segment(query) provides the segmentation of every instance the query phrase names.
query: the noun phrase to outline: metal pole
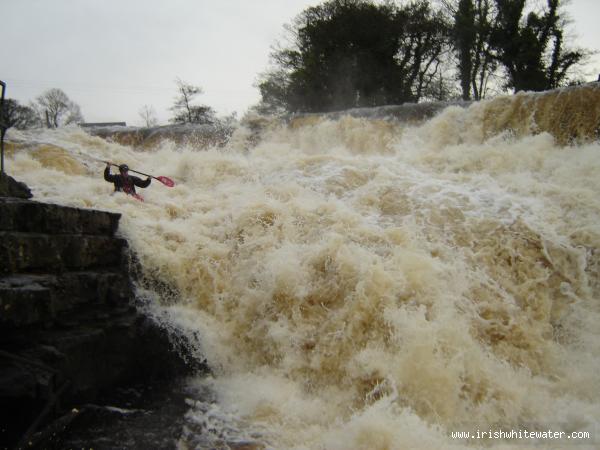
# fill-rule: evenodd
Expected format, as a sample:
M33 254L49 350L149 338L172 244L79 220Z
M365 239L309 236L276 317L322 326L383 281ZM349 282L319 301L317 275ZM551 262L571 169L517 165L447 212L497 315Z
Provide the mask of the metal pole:
M5 114L4 107L4 101L5 95L6 83L0 80L0 84L2 88L0 103L0 172L4 174L4 140L6 128L4 121Z

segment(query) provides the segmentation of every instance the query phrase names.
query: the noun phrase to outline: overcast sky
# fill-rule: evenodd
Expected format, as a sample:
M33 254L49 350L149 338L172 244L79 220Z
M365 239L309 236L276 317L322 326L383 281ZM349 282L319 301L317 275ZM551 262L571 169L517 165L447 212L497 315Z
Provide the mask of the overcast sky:
M0 0L0 79L7 82L7 96L26 104L47 89L58 87L80 106L87 122L127 121L128 125L142 125L138 112L143 105L150 105L155 109L160 123L166 123L171 114L170 107L176 94L175 79L179 78L204 90L198 101L213 106L221 116L236 111L241 115L260 98L254 86L257 75L268 67L268 58L271 46L283 36L283 27L306 7L320 4L319 0ZM577 36L575 44L593 49L600 49L600 0L571 0L566 10L573 20L572 32ZM588 66L587 81L596 80L600 71L600 57L596 56Z

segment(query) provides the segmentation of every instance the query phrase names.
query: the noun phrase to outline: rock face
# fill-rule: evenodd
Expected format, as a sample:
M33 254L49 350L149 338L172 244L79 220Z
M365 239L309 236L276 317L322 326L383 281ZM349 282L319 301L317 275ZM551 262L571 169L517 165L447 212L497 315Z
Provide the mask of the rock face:
M125 252L128 243L115 235L120 215L112 213L57 206L13 197L0 197L0 405L0 448L29 446L37 431L42 430L67 411L95 401L102 394L129 384L154 383L186 373L190 369L171 347L168 337L155 323L137 312Z
M0 172L0 197L6 197L29 198L33 197L28 187L23 183L17 181L3 172Z

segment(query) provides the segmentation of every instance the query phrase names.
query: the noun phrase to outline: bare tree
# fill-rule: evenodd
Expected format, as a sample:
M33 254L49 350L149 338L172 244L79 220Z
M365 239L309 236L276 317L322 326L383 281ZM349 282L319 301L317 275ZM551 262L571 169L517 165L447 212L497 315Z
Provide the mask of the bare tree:
M139 111L138 113L142 119L146 127L152 127L158 125L158 120L156 116L156 113L152 105L144 105Z
M48 90L38 97L36 107L41 118L48 128L55 128L72 123L82 122L84 120L79 105L70 100L66 94L61 89L53 88Z
M84 118L81 112L81 109L79 105L70 101L69 110L64 120L64 125L68 125L74 123L79 123L84 122Z
M175 117L173 120L176 122L193 122L193 108L191 103L195 96L204 93L200 87L188 84L178 78L176 80L178 95L172 108L170 109L175 113Z
M176 115L169 120L173 123L185 123L208 124L213 124L217 120L215 112L212 107L205 105L193 105L192 102L196 96L203 92L200 87L188 84L177 78L176 82L179 94L175 99L174 105L170 108Z

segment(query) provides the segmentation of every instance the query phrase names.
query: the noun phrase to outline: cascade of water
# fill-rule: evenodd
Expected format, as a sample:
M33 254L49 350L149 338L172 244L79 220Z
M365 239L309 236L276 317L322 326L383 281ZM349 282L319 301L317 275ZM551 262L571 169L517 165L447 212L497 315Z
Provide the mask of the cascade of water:
M192 424L209 415L224 428L232 416L273 448L381 449L469 447L467 442L450 438L451 431L532 428L597 433L600 415L599 352L600 286L600 144L593 139L600 122L597 85L545 94L524 94L463 107L454 106L419 124L378 117L307 116L264 127L257 145L248 146L249 129L238 129L228 145L199 151L191 144L163 142L150 151L139 151L71 129L9 134L13 142L8 171L27 183L39 199L122 212L121 228L145 270L140 290L164 286L166 295L156 297L151 307L169 323L199 337L199 349L213 368L214 377L197 381L212 390L218 402L208 414L206 405L192 405L189 415ZM173 190L153 184L145 192L144 205L117 194L101 178L102 167L86 156L128 163L177 180ZM522 448L523 441L486 441L490 447ZM584 115L571 106L592 97ZM588 143L560 145L585 135ZM193 443L190 433L181 439Z

